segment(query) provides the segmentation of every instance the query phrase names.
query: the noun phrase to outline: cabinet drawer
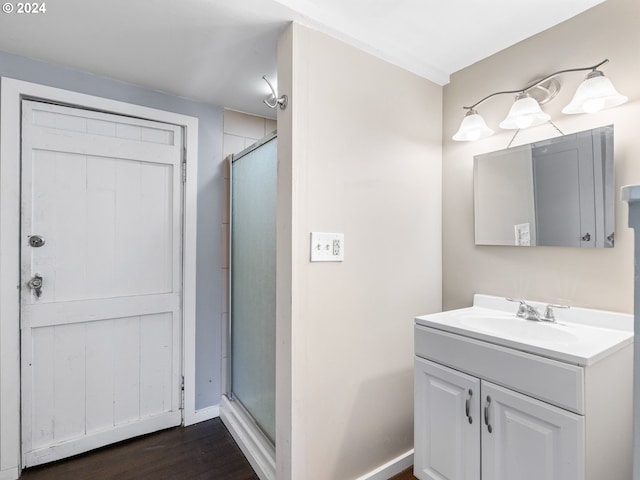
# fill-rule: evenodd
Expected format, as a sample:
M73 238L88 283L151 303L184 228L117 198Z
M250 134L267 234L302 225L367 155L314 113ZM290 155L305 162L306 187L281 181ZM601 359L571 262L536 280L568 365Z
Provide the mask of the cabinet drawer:
M585 411L584 386L584 368L569 364L458 335L422 326L415 326L415 354L420 357L432 360L458 370L487 380L579 414L584 415Z

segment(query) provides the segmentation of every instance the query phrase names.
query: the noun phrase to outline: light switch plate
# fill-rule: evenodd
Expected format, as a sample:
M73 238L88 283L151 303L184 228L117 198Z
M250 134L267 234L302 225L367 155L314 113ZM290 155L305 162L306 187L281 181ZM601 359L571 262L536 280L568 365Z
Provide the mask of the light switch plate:
M310 253L310 262L340 262L344 260L344 234L340 233L314 232L311 232Z
M530 237L530 227L529 223L524 223L522 224L518 224L514 226L515 236L515 246L531 246Z

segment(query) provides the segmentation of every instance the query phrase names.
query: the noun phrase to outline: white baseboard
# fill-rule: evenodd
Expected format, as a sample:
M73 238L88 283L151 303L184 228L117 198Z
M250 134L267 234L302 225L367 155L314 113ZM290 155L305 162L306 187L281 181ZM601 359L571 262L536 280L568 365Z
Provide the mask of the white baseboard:
M219 404L214 406L208 407L198 410L197 409L188 421L185 419L184 426L188 426L208 420L219 417L220 415L220 408Z
M220 410L220 417L256 473L261 480L275 480L276 476L275 471L275 450L263 434L253 423L236 403L229 401L227 397L223 395Z
M360 477L355 480L387 480L397 474L400 473L413 465L413 458L414 450L412 449L407 452L395 458L374 470Z
M20 475L20 471L17 467L13 467L11 468L3 470L0 470L0 480L14 480L18 479Z

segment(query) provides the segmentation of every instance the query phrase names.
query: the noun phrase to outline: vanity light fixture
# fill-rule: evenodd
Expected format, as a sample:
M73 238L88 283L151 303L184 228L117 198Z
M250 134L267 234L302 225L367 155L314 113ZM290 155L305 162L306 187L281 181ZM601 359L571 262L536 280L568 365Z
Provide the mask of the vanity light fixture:
M627 102L628 98L618 93L610 80L599 70L593 69L579 86L571 102L561 111L566 114L593 113L608 108L614 107Z
M264 104L273 109L279 106L281 110L285 110L288 104L288 99L287 95L283 95L278 97L276 90L268 79L266 75L263 75L262 77L268 85L272 93L269 97L263 100Z
M585 113L593 113L600 110L616 106L626 102L629 98L618 93L611 82L598 68L610 60L606 59L593 66L562 70L551 74L519 90L501 91L490 94L472 105L463 107L467 112L458 130L452 138L456 141L473 141L490 136L494 133L487 125L482 116L477 112L476 108L490 98L498 95L509 94L516 94L516 99L507 116L499 125L502 129L520 129L532 127L550 121L550 116L542 111L540 106L555 97L560 88L560 84L555 77L567 73L591 70L586 78L579 86L571 102L561 111L566 114Z
M479 139L488 137L494 134L494 131L488 127L483 117L478 114L476 110L473 109L469 109L465 116L457 133L453 136L453 140L460 141L474 141Z
M546 122L550 119L549 115L543 112L537 100L524 91L518 95L507 116L499 125L501 129L521 129L536 126Z

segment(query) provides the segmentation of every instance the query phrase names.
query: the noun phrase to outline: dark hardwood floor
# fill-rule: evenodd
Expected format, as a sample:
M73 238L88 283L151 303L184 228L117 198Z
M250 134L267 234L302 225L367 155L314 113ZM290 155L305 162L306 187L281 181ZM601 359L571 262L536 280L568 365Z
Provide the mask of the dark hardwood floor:
M414 477L412 473L413 471L413 467L409 467L411 468L407 469L388 480L418 480Z
M184 428L177 427L130 440L106 447L78 456L45 465L24 470L20 480L194 480L259 480L256 475L220 419L218 418ZM412 466L389 480L418 480L412 475Z
M257 476L254 472L220 419L218 418L184 428L178 427L123 442L75 457L46 465L24 470L21 479L28 480L172 480L258 480Z

